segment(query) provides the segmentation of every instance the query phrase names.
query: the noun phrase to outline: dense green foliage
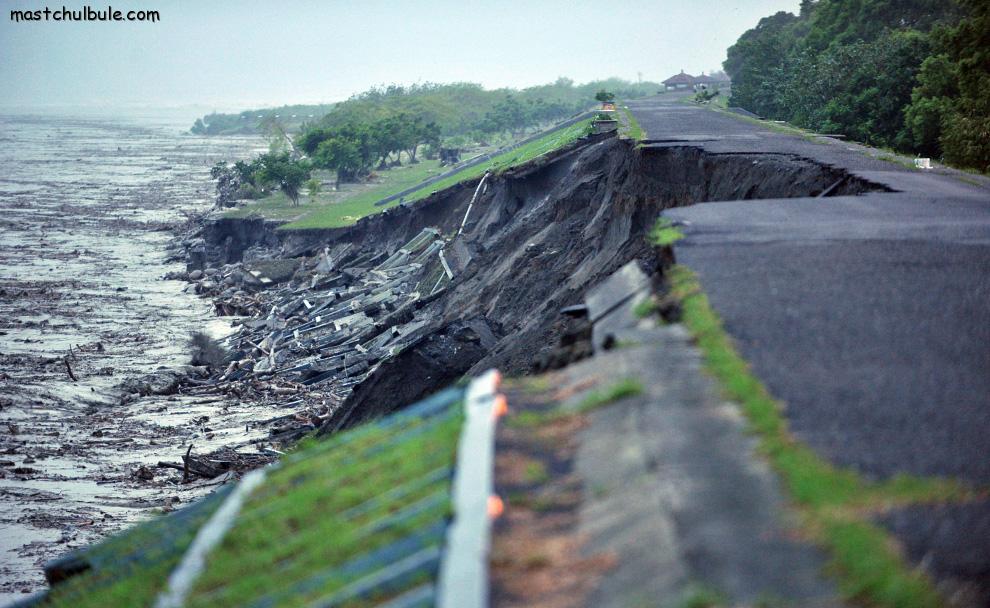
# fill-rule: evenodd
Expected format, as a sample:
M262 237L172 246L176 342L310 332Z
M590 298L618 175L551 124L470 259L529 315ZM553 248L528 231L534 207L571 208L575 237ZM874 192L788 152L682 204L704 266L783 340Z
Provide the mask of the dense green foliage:
M305 125L297 140L301 149L312 156L316 165L338 172L338 180L352 180L366 174L376 166L380 168L399 163L400 153L404 151L411 162L416 162L417 147L424 144L430 156L435 155L444 140L455 148L470 142L487 142L499 133L517 137L530 128L546 125L588 108L607 85L629 97L654 91L655 85L635 85L621 81L611 80L577 86L570 80L560 78L554 84L516 91L507 89L486 91L479 85L466 83L417 85L410 87L393 86L372 89L337 105L334 110L315 123Z
M311 157L316 165L336 172L338 181L353 179L367 173L377 163L378 168L385 168L391 155L395 155L394 162L398 163L400 153L405 151L411 162L417 162L417 150L420 145L427 145L434 149L439 145L440 130L436 122L425 122L422 116L403 112L366 121L355 119L339 124L325 124L308 128L297 139L298 146Z
M297 204L302 186L310 179L312 167L309 162L295 159L287 151L271 151L257 157L250 162L238 161L231 166L224 162L219 162L211 168L211 175L216 182L217 204L221 207L232 206L239 198L254 198L275 189L281 190L293 203Z
M334 110L321 119L316 126L338 126L351 123L371 123L399 114L419 117L424 124L435 123L440 129L440 135L445 138L462 137L482 142L493 134L516 131L548 124L588 109L594 102L597 92L606 90L621 98L639 97L655 93L659 85L649 82L633 83L614 78L577 85L571 79L561 78L552 83L519 90L509 89L486 90L474 83L427 84L404 87L395 85L369 90L335 106Z
M762 115L819 131L840 133L865 143L938 157L961 166L990 171L990 3L980 0L803 0L799 16L783 12L764 18L730 47L724 67L733 79L732 103Z
M374 88L335 105L322 117L301 124L294 138L295 147L306 159L276 165L283 173L277 176L264 171L264 163L272 160L274 154L283 154L290 126L275 118L266 119L261 126L275 147L272 152L249 163L219 164L213 171L220 206L231 206L235 200L263 196L271 186L277 186L295 202L311 168L327 169L335 174L337 183L360 180L376 169L400 165L403 158L414 164L421 149L428 159L435 159L443 145L458 148L474 143L489 144L520 136L528 130L543 127L587 109L601 96L631 98L655 93L660 86L651 82L633 83L614 78L577 85L565 77L553 83L519 90L508 89L488 90L472 83L430 84ZM215 114L196 122L193 132L205 132L206 126L251 121ZM278 111L284 113L297 106L285 106Z
M608 103L613 102L615 98L615 94L611 92L604 89L600 89L595 95L595 99L603 103Z
M960 166L977 168L985 172L990 171L990 4L984 0L959 0L959 4L967 11L967 17L954 26L940 29L934 33L936 52L922 63L917 85L912 94L912 101L906 112L906 125L912 146L934 155L940 147L947 161Z
M443 137L481 135L505 130L508 124L516 128L520 123L529 126L545 124L587 109L593 101L598 90L606 90L621 98L635 98L655 93L661 86L652 82L635 83L613 78L577 85L571 79L559 78L556 82L517 90L508 88L488 90L475 83L424 84L405 87L396 85L373 88L338 104L314 106L283 106L277 109L244 111L239 114L211 114L198 120L191 131L204 134L255 133L265 131L264 125L278 115L278 120L289 132L302 130L304 124L309 127L338 126L349 123L371 123L402 113L422 118L424 124L434 123L439 126Z
M612 99L616 95L600 85L605 84L628 95L642 94L653 89L653 85L638 85L612 80L578 86L566 79L559 79L555 84L516 91L506 90L486 91L478 85L461 83L444 85L428 84L409 87L393 86L374 89L353 97L316 122L305 125L297 138L298 147L309 155L315 165L335 172L339 181L353 181L367 174L376 167L380 169L400 163L403 151L410 162L417 163L417 150L423 145L431 158L437 153L444 140L458 148L469 141L486 142L499 133L517 137L530 128L542 126L588 108L593 100L605 95Z

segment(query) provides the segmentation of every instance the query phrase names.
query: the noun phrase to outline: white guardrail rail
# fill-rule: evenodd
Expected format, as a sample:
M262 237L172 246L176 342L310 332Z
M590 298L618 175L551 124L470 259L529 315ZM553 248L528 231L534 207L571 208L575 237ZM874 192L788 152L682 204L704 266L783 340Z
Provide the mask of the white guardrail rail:
M500 513L501 501L494 494L494 453L495 433L497 418L507 411L505 397L496 393L502 378L498 370L490 370L471 382L467 390L465 401L465 419L459 441L452 493L455 517L447 532L447 544L440 567L437 604L438 608L487 608L489 590L488 569L492 519Z

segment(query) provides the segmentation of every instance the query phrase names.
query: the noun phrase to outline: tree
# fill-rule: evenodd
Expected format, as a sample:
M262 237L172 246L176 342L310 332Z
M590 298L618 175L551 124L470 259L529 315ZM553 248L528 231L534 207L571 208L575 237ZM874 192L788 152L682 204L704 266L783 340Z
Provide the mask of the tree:
M914 144L931 154L941 151L946 161L964 167L973 168L986 172L990 171L990 4L980 0L959 0L959 4L966 12L966 17L953 26L939 29L935 32L939 53L925 60L918 78L918 85L912 93L912 100L905 112L906 128Z
M911 102L911 92L923 58L930 53L929 36L913 30L886 31L872 42L860 42L832 47L821 53L807 51L793 61L790 74L779 80L777 94L785 112L785 119L806 127L826 132L842 133L853 139L873 145L893 147L899 140L904 126L904 108Z
M314 157L316 163L320 166L336 172L336 180L335 185L339 188L341 181L351 181L355 179L364 166L360 149L357 143L351 139L340 137L336 137L323 141L319 146Z
M781 119L806 128L842 133L858 141L936 156L943 152L947 160L965 166L990 167L990 153L981 152L990 140L990 19L990 3L982 0L802 0L799 16L781 12L763 19L729 48L724 66L733 79L732 102L768 118Z
M732 102L760 115L779 118L787 113L780 99L779 92L782 78L789 72L784 68L798 41L795 31L800 18L782 11L768 17L761 19L756 27L744 33L735 44L728 49L724 69L733 78Z
M239 173L222 161L216 163L211 169L210 173L212 178L216 181L216 205L221 208L233 206L236 198L236 194L241 184Z
M270 152L259 157L260 169L257 173L257 179L262 183L275 185L292 201L293 205L298 205L301 185L310 178L311 170L307 162L293 160L287 152Z
M308 195L311 200L315 198L322 190L322 183L319 179L315 178L311 178L303 184L305 185Z
M241 160L235 162L233 168L242 184L247 184L253 186L257 186L256 175L261 168L260 159L257 158L249 163Z
M485 130L494 133L505 131L509 131L515 133L525 128L526 120L526 113L521 103L512 94L507 94L486 116L484 122Z
M904 109L905 126L901 136L902 147L914 149L927 156L941 157L941 138L944 124L949 115L953 113L955 102L959 95L958 76L958 65L944 53L928 57L922 64L917 77L917 86L912 90L911 103Z
M604 89L600 89L595 95L595 99L600 102L604 103L613 102L615 98L615 94Z

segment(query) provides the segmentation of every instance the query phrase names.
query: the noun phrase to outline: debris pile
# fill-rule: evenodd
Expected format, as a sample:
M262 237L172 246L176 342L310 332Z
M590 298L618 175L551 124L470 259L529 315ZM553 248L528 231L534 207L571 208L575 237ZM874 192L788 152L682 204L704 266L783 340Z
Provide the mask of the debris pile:
M186 278L197 292L213 297L217 315L251 317L234 320L238 330L222 343L228 354L224 363L208 381L185 382L188 394L222 393L244 399L277 400L304 413L290 415L271 429L273 442L287 443L318 427L378 366L417 340L428 328L428 320L418 319L414 312L442 292L454 276L444 253L448 243L436 228L427 228L391 255L386 252L360 251L350 243L327 248L310 258L258 260L193 271Z

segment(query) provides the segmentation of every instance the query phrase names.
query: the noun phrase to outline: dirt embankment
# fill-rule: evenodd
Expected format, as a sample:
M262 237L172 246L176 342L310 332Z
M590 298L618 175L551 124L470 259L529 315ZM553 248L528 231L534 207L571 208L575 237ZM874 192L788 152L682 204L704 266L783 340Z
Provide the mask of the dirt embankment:
M329 431L390 411L457 380L461 375L494 366L515 375L547 364L569 324L560 309L580 302L585 290L635 258L650 272L659 262L645 237L662 209L706 201L853 194L877 188L829 167L786 155L709 154L692 147L637 147L631 142L610 138L579 143L552 156L487 179L480 189L476 180L441 192L411 206L392 209L343 230L286 232L256 231L260 237L239 254L245 259L291 258L299 271L283 286L261 295L258 311L281 324L236 345L249 366L267 356L266 369L295 371L304 366L325 370L311 390L334 391L335 381L348 384L323 423ZM298 297L341 298L341 294L378 293L386 286L406 285L392 275L387 259L403 253L424 229L434 229L449 281L440 276L432 292L404 291L401 301L386 295L383 308L370 307L359 297L350 303L353 310L368 310L367 326L360 331L343 327L340 339L309 340L298 337L321 318L299 314ZM209 256L229 255L243 227L228 226L214 231ZM353 362L356 352L343 353L338 343L359 345L360 373L334 377L326 363L337 357ZM278 356L246 346L265 338L284 344ZM343 269L340 276L319 275L322 255L324 270ZM430 272L428 258L421 257L415 272ZM232 284L218 298L232 297Z

